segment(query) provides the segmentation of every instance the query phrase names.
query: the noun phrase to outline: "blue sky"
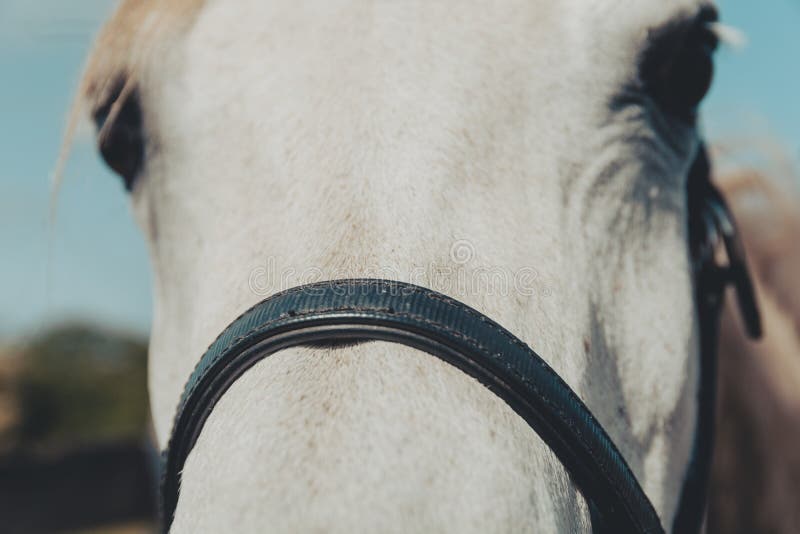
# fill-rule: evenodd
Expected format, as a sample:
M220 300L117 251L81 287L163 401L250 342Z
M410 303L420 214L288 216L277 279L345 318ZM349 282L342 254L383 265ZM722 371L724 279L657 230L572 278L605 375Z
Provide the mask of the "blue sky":
M144 242L133 223L121 184L99 161L87 135L77 142L67 168L52 236L48 231L50 177L59 148L64 121L86 52L98 27L114 3L106 0L0 0L0 157L0 326L0 338L30 333L50 324L75 320L91 321L115 328L147 333L151 315L150 273ZM767 136L780 140L797 162L800 144L800 108L795 101L800 92L800 36L800 0L720 0L724 21L746 32L749 44L739 51L723 50L719 55L715 85L705 107L704 125L711 139L732 139Z

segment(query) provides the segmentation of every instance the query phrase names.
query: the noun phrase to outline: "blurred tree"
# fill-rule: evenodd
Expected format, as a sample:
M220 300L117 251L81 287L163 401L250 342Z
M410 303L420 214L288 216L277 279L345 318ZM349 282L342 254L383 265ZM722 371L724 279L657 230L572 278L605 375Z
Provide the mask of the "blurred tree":
M48 450L97 441L139 439L147 434L149 417L146 378L146 344L142 341L85 326L64 326L47 332L31 341L20 353L18 367L11 388L16 400L18 414L16 427L13 432L14 448Z

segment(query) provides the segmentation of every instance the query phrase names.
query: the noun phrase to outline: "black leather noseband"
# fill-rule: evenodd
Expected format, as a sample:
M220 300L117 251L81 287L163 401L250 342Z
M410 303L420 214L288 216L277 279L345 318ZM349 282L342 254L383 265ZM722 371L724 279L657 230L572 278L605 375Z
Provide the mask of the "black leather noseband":
M332 341L379 340L408 345L445 361L481 382L504 401L532 427L563 464L589 505L595 533L664 533L660 519L617 447L581 400L547 363L521 340L489 318L465 304L428 289L396 281L368 279L330 281L294 288L267 298L236 319L207 350L191 376L182 397L167 450L164 455L162 487L164 530L168 531L174 517L180 489L180 473L212 409L228 388L252 366L274 353L287 348ZM695 295L701 332L700 406L693 452L672 530L675 534L698 533L702 521L710 455L714 397L716 331L723 288L732 281L737 287L745 319L755 335L761 329L738 242L724 202L707 179L707 161L701 159L692 172L705 175L691 179L702 195L690 209L690 247L694 261ZM714 254L721 245L727 249L728 266L718 267Z
M280 350L326 340L380 340L400 343L422 350L451 364L478 380L503 399L528 422L557 455L585 496L597 518L613 532L661 532L659 519L622 456L595 418L564 381L534 352L515 336L476 310L434 291L395 281L366 279L337 281L298 287L266 299L239 318L214 342L189 382L193 385L184 394L169 446L164 487L166 517L171 518L175 509L179 486L178 473L216 402L230 385L255 363Z

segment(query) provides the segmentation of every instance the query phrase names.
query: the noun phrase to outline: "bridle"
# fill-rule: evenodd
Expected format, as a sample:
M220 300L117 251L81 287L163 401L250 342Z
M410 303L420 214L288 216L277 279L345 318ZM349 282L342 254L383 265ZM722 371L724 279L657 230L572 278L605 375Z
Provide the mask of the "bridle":
M517 337L481 313L460 302L429 289L397 281L374 279L333 280L296 287L269 297L245 312L223 331L199 361L182 395L168 446L163 455L162 506L165 533L170 528L177 506L182 468L214 406L230 386L255 364L282 349L321 342L380 340L408 345L445 361L474 377L501 398L532 427L559 459L588 503L594 533L661 533L665 531L656 512L618 449L584 403L545 361ZM713 433L718 323L725 287L733 284L749 335L758 337L762 331L742 248L730 213L718 190L711 184L708 160L702 147L688 178L689 242L694 279L694 292L701 337L699 405L693 448L671 532L678 534L699 532L703 521ZM728 261L718 261L721 251Z

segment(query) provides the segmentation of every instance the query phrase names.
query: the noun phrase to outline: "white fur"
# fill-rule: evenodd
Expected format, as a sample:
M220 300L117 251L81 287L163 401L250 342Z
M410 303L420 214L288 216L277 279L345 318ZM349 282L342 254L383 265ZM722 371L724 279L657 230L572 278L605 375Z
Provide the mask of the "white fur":
M139 83L149 139L146 168L133 193L135 211L150 241L156 284L156 305L151 350L151 393L157 435L164 444L183 384L208 343L239 313L265 296L252 290L253 273L270 264L274 275L316 267L324 278L384 274L418 283L420 271L433 278L436 271L469 275L481 269L536 270L534 295L443 289L499 321L535 348L586 401L621 449L666 524L670 525L687 460L694 420L695 337L684 223L683 179L696 146L696 132L664 118L647 100L615 110L609 103L636 79L636 61L650 29L698 8L699 1L627 0L596 2L528 0L488 2L321 0L208 2L187 34L152 60ZM577 532L590 530L586 508L563 470L532 430L483 386L432 357L394 345L371 343L352 348L287 350L258 365L233 386L213 412L185 469L174 532ZM461 265L449 253L456 241L467 240L475 257Z

